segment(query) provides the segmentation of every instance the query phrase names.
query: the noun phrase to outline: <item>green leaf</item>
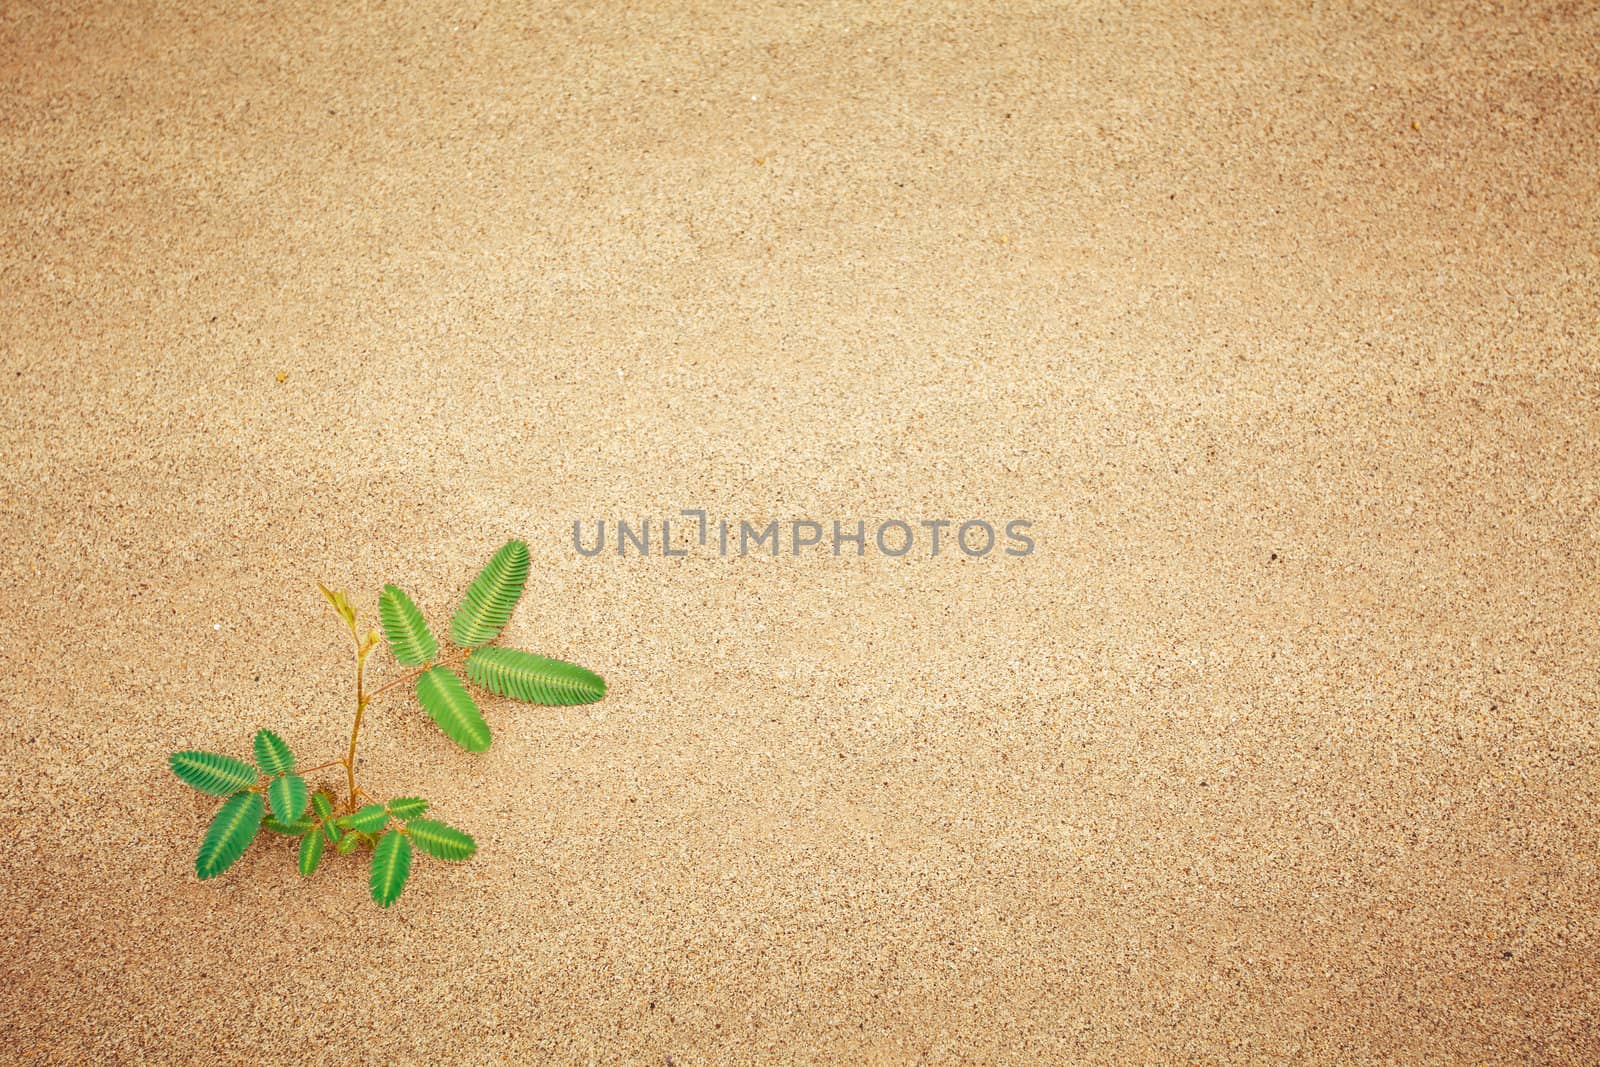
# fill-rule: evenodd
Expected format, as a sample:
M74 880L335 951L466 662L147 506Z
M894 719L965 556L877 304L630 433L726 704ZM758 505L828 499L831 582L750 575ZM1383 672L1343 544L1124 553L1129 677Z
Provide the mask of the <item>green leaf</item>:
M527 544L520 540L510 540L502 546L467 588L461 604L451 621L451 635L458 646L470 648L480 646L494 639L509 619L522 593L529 570L529 556Z
M382 626L391 651L397 661L405 666L420 666L437 656L438 646L421 613L407 595L395 585L389 584L383 589L379 604Z
M400 896L409 875L412 855L412 846L406 835L397 830L391 830L379 839L372 856L369 881L373 898L380 906L387 907Z
M352 852L360 845L362 838L359 833L352 832L344 835L335 842L335 847L338 854L346 855Z
M356 811L337 820L338 825L346 829L372 833L382 830L388 823L389 815L384 805L375 803L364 806Z
M272 779L268 785L268 797L273 814L281 823L299 820L306 810L309 798L306 784L303 778L297 775L287 774Z
M337 844L343 834L333 818L334 812L332 796L324 790L319 790L311 795L311 805L320 826L329 843Z
M333 816L332 798L326 791L320 790L311 795L311 803L318 819L327 820Z
M271 832L288 836L300 837L315 828L316 823L309 819L302 819L283 821L269 816L263 822L263 827Z
M366 833L375 833L382 830L388 824L389 815L384 805L374 803L363 806L355 811L336 820L337 825L348 830Z
M458 861L470 858L476 852L476 844L471 836L440 822L429 819L411 819L405 830L420 849L429 855L442 860Z
M606 693L606 684L600 676L579 666L564 661L546 658L518 650L495 646L473 650L466 663L468 677L472 682L500 695L527 702L546 705L573 705L599 701Z
M491 740L490 730L462 681L448 668L435 666L418 677L416 690L419 701L446 735L468 751L481 752L489 748Z
M390 800L387 807L390 814L396 818L409 819L423 814L428 809L428 802L422 798L414 797L403 797Z
M260 795L253 792L238 793L223 804L210 825L201 845L196 862L197 875L203 880L212 878L224 872L241 856L257 834L263 819L264 805Z
M258 771L248 763L220 754L201 751L188 750L171 753L169 765L174 774L187 784L209 795L226 796L255 785L258 778Z
M304 838L300 846L298 858L298 868L301 875L307 877L314 873L321 859L325 848L323 835L316 833L311 833Z
M280 737L270 730L262 729L255 735L254 748L257 763L264 774L270 776L288 773L294 770L295 759L289 747Z

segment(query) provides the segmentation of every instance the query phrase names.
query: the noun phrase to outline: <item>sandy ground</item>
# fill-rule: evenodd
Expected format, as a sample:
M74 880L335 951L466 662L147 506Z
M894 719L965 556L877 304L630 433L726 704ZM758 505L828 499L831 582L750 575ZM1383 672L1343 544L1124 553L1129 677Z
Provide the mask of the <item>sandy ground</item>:
M1597 1062L1600 942L1600 518L1600 18L1591 4L1288 6L646 5L473 10L404 5L54 5L18 0L0 8L0 605L0 831L0 1056L26 1063ZM214 805L169 777L165 753L190 746L245 753L255 728L273 726L310 760L337 756L347 724L346 646L313 581L347 586L365 611L397 579L439 620L479 564L508 535L530 540L535 568L509 643L579 660L610 679L605 703L564 711L486 702L496 746L479 758L455 750L405 701L373 706L362 776L379 793L420 792L483 847L464 867L422 861L402 902L380 911L353 862L301 882L280 839L203 885L192 858ZM580 558L570 522L659 516L687 506L732 519L1033 519L1032 556Z

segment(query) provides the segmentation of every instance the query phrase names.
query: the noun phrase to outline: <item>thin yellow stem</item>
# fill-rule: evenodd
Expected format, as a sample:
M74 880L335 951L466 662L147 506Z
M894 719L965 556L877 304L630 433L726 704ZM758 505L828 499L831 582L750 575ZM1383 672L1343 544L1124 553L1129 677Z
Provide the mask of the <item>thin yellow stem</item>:
M373 691L370 695L373 699L398 685L416 679L427 668L418 668L386 683Z
M368 696L368 701L397 686L414 680L426 671L436 666L447 666L462 662L466 659L470 651L469 649L458 649L422 667L416 668L399 677L395 678L372 691Z
M368 796L358 785L356 779L356 758L360 731L366 707L375 698L395 687L415 679L432 666L453 665L464 661L470 653L470 649L457 649L429 665L415 669L382 685L370 693L365 690L365 660L377 641L376 630L370 636L371 640L363 644L354 616L342 594L335 594L318 585L349 625L356 652L355 691L355 713L346 754L342 759L330 761L310 770L314 771L341 764L346 770L349 810L356 810L358 797Z
M308 769L297 769L295 773L305 776L330 767L343 765L343 759L331 760Z
M365 708L369 700L364 689L364 664L366 656L358 644L357 649L356 688L356 710L347 753L344 762L347 773L347 780L349 792L349 803L352 809L355 807L357 788L355 773L355 763L359 733Z

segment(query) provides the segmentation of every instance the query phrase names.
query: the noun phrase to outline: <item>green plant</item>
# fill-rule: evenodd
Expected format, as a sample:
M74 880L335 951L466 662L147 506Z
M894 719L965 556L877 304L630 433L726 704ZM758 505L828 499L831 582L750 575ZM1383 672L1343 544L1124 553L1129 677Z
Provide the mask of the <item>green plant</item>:
M176 777L205 794L227 798L207 829L195 863L201 880L219 876L241 857L263 828L298 839L298 867L302 876L312 876L330 846L340 856L370 847L369 885L374 900L385 908L399 897L408 879L414 848L443 861L470 859L477 847L470 835L427 817L428 801L408 795L380 803L356 782L357 749L363 717L374 698L412 681L419 703L446 735L469 752L487 750L492 736L466 681L491 693L534 704L567 705L595 702L606 694L603 678L579 666L492 644L508 621L524 588L529 568L527 544L513 539L500 548L468 587L449 627L451 644L443 650L415 604L397 585L386 585L378 602L383 637L397 663L412 670L368 692L365 663L380 640L375 629L362 636L357 614L344 592L317 586L348 627L355 647L354 719L345 756L302 770L289 746L269 729L255 734L252 763L217 753L189 750L172 753L169 764ZM338 766L345 770L344 788L311 788L306 777Z

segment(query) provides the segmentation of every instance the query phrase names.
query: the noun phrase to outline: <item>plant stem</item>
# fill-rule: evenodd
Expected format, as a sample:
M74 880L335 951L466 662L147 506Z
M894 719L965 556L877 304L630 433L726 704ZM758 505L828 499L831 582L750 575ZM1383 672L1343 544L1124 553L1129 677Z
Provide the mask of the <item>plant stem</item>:
M358 739L364 711L370 699L364 691L364 666L366 655L357 643L356 689L356 710L347 753L343 762L346 769L349 794L349 807L354 811L356 804L357 787L355 775L355 763Z
M367 795L357 784L355 768L359 735L366 707L373 699L394 687L413 680L434 666L453 665L464 661L470 653L470 649L457 649L434 661L388 682L369 693L365 689L365 660L377 642L377 631L372 631L369 642L363 643L354 616L343 593L334 593L319 585L323 592L348 624L356 648L355 697L355 713L346 754L343 759L333 760L310 769L314 771L341 764L346 770L349 811L356 810L358 798Z
M397 678L393 679L376 689L368 696L369 700L378 696L392 688L413 680L432 667L453 665L465 660L470 650L466 649L458 649L421 667L416 668Z
M427 668L418 668L386 683L372 692L371 697L376 697L396 686L415 679Z

